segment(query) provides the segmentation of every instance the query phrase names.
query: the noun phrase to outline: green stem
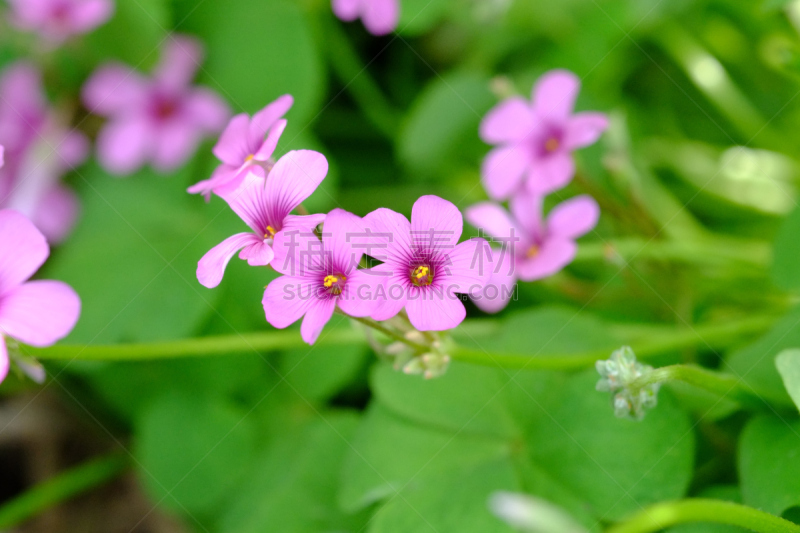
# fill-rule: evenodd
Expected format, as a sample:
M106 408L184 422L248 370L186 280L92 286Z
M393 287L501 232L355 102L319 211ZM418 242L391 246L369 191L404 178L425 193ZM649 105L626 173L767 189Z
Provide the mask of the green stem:
M368 65L364 65L340 26L329 13L321 16L321 34L326 42L324 48L328 53L328 59L333 72L371 123L390 140L393 140L399 128L399 116L386 98L378 85L370 75L367 69Z
M707 499L686 499L678 501L658 503L644 509L627 520L610 527L605 533L648 533L655 532L674 525L693 522L703 522L725 524L740 527L761 533L800 533L800 526L781 518L759 510L739 504L724 501Z
M776 318L763 316L748 318L723 324L699 325L689 329L682 329L650 336L650 341L633 344L634 351L640 360L691 347L722 349L733 345L742 338L760 334L772 327ZM602 349L564 354L547 354L535 355L531 354L491 353L485 350L457 347L448 354L455 360L487 366L515 369L528 369L575 370L592 366L598 360L607 359L612 350Z
M354 317L347 315L348 317L374 329L395 340L405 344L412 348L418 353L423 353L431 350L429 347L415 342L408 339L404 336L386 327L382 324L369 318L361 317Z
M28 519L59 503L67 500L79 494L96 487L112 479L121 473L128 465L126 458L117 454L91 461L62 473L51 479L35 486L21 495L7 502L0 507L0 530L5 530L23 522Z
M680 381L705 390L721 397L725 397L747 406L754 407L760 407L765 404L756 393L741 380L732 375L712 371L696 366L678 364L655 369L630 383L629 387L634 394L648 385L670 381Z

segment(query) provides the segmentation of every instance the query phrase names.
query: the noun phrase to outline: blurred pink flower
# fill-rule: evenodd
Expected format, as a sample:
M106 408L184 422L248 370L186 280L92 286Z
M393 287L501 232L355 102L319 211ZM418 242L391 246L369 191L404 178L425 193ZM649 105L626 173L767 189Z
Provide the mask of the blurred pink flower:
M115 5L109 0L8 0L12 12L10 18L11 22L20 29L38 32L45 40L55 43L59 43L74 35L86 33L106 22L112 15Z
M41 83L41 74L35 67L21 61L8 67L0 78L0 143L5 146L5 166L0 171L0 208L11 208L20 211L34 223L51 242L58 242L64 239L72 229L78 212L77 199L71 191L60 183L61 176L67 171L83 162L88 155L89 141L80 133L67 130L62 124L58 113L49 108Z
M49 247L44 237L28 219L16 210L0 210L0 383L5 379L9 369L10 361L6 340L9 337L34 346L47 346L66 336L72 329L77 321L80 311L80 299L71 287L63 282L46 280L27 281L45 261L49 254Z
M232 118L213 149L213 153L222 161L209 179L199 182L188 189L189 194L202 193L208 201L211 193L221 194L228 190L238 187L245 175L250 171L264 178L274 164L272 157L280 137L287 124L283 117L293 104L292 95L283 95L250 118L247 114L243 113Z
M89 111L111 118L97 138L99 162L110 172L120 175L131 174L149 161L159 172L168 172L177 169L192 156L203 137L220 131L229 115L228 105L214 92L204 87L193 87L191 83L200 64L202 56L201 44L195 39L183 36L172 36L165 47L152 79L145 78L137 72L121 64L109 64L100 68L92 75L83 88L83 101Z
M276 258L272 266L283 275L267 285L262 301L267 321L276 328L284 328L304 317L301 327L301 335L304 341L310 344L315 342L337 306L346 314L358 317L369 316L379 303L374 297L385 278L372 275L366 270L356 269L364 253L356 241L356 237L366 235L363 219L341 209L335 209L326 215L321 241L314 233L307 230L284 231L275 237Z
M418 199L412 209L411 223L402 215L385 208L376 209L364 218L367 227L376 235L373 248L368 254L384 263L369 270L387 278L387 293L381 300L381 305L371 317L377 320L389 319L405 308L412 325L420 331L451 329L462 323L467 311L456 293L475 293L481 290L491 276L491 266L482 262L489 249L485 240L476 238L457 244L463 229L462 215L453 203L429 194Z
M247 174L238 189L228 191L221 196L253 231L231 236L205 254L198 263L197 276L199 282L209 288L215 287L221 282L226 266L235 253L241 250L239 257L253 266L268 266L273 260L273 240L284 231L299 230L310 232L325 219L324 215L297 216L289 214L312 194L327 174L328 164L323 154L308 150L290 151L280 158L266 178L251 172Z
M332 8L335 15L341 20L350 22L360 17L368 31L374 35L384 35L393 31L398 25L400 7L399 0L332 0Z
M608 126L606 115L596 112L572 113L581 82L573 73L563 70L553 70L543 75L533 88L532 103L520 97L512 97L494 107L484 118L480 127L480 136L487 143L500 145L489 152L482 165L482 181L487 192L492 199L502 200L508 198L524 184L530 192L546 194L564 187L573 177L575 169L571 151L594 143Z
M469 223L503 244L502 250L493 250L493 265L491 279L481 295L473 299L477 306L487 312L494 313L504 308L508 302L517 279L525 281L534 281L557 273L574 259L577 249L575 240L595 227L599 218L600 210L594 199L585 195L575 197L561 203L552 209L546 220L542 221L542 197L526 191L515 195L510 201L511 214L499 205L492 202L482 202L467 209L465 215Z

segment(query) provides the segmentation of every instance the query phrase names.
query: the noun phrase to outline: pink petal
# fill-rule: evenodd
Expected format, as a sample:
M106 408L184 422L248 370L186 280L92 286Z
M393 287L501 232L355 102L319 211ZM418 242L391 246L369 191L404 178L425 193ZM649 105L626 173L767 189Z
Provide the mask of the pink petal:
M342 311L351 316L364 317L372 315L381 304L380 295L386 294L386 285L387 277L370 270L357 270L350 272L344 290L337 300L338 305Z
M535 258L523 260L517 262L517 274L519 278L524 281L533 281L547 277L556 273L562 269L573 260L577 250L577 247L573 241L560 239L550 239L544 243Z
M113 4L108 0L85 0L74 7L72 15L72 24L74 32L79 33L85 33L106 22L111 16L114 10Z
M287 124L286 119L279 119L270 129L268 135L254 155L254 159L258 161L267 161L273 154L276 148L280 138Z
M493 268L493 259L491 249L486 241L480 238L474 238L459 244L451 251L447 253L448 260L444 266L444 275L441 282L435 284L443 286L451 293L477 294L486 284L491 276Z
M274 257L274 253L270 245L266 241L261 241L256 243L256 242L244 248L239 254L239 258L247 261L250 266L268 266Z
M6 209L0 211L0 296L5 294L21 284L33 275L44 262L49 254L49 247L43 235L27 218L17 211Z
M239 168L229 165L223 163L216 168L209 179L201 181L189 187L187 190L190 194L203 194L208 202L210 198L210 194L218 189L232 183L238 177L244 178L244 173L240 177Z
M332 298L327 299L314 299L309 306L301 325L301 337L308 344L313 345L318 338L324 327L330 319L336 307L336 300Z
M215 188L215 192L223 198L237 215L258 235L266 235L268 226L272 225L274 230L281 229L273 226L276 222L270 217L269 208L272 199L268 197L267 186L267 179L252 172L248 172L241 180L239 186L234 189L226 184L223 192Z
M28 114L36 116L44 113L47 105L42 88L41 74L37 67L25 61L18 61L4 68L0 85L0 93L3 97L0 103L12 119L26 120ZM31 124L25 124L29 129ZM6 147L10 149L9 142Z
M575 239L587 233L595 227L600 215L600 210L596 201L588 195L582 195L563 202L553 208L547 219L547 231L549 235L569 239Z
M466 315L466 310L460 299L453 295L448 295L445 291L438 292L431 290L432 286L424 289L414 287L410 289L406 309L410 321L415 328L420 331L440 331L452 329L459 325L464 319Z
M55 139L57 154L61 164L66 168L72 168L79 165L85 161L89 154L90 148L89 140L82 134L74 130L58 134Z
M213 288L219 285L223 277L226 266L235 253L246 246L261 242L261 239L251 233L240 233L229 237L213 248L202 257L198 263L197 274L198 281L204 286L208 288Z
M326 176L328 169L328 163L324 156L317 152L309 150L295 150L287 153L281 157L269 173L266 188L266 193L270 203L269 207L272 218L281 220L311 195Z
M537 237L543 236L544 230L542 218L543 202L543 196L540 194L535 194L525 189L522 189L510 199L509 204L511 213L519 225L521 242L516 244L525 246Z
M483 119L480 126L480 136L483 141L494 144L522 141L531 136L536 126L535 119L529 102L520 97L512 97L496 105Z
M536 194L545 195L565 187L569 183L573 177L575 172L575 167L573 159L569 152L564 151L554 153L537 161L531 168L526 185L529 191Z
M597 112L583 112L575 115L568 122L565 134L564 143L566 149L571 150L592 144L597 141L602 134L608 127L608 119L605 114Z
M276 271L289 276L311 276L323 273L325 269L325 251L322 243L311 228L291 227L280 231L274 236L273 249L275 256L271 265Z
M531 158L529 152L521 146L503 146L491 150L483 161L481 172L483 185L490 197L496 200L505 200L521 187L523 177L530 165Z
M164 173L173 171L183 165L195 152L201 140L201 134L193 124L179 120L175 120L161 126L157 140L154 146L154 153L152 159L153 167L160 172Z
M249 126L249 118L247 114L242 113L233 117L225 128L212 151L215 156L226 164L233 166L238 167L244 163L248 155L247 133Z
M271 103L255 114L250 122L247 135L248 142L248 146L253 147L257 147L261 145L267 132L274 126L276 122L286 114L292 106L294 101L291 95L287 94L281 96Z
M332 268L340 270L342 274L348 275L356 269L363 255L367 234L362 218L338 208L327 214L323 228L322 239L326 253L330 255L333 261Z
M282 231L303 230L313 232L319 224L322 224L326 218L326 214L322 213L321 214L303 215L288 215L284 220Z
M160 60L153 75L159 83L173 90L179 90L189 86L202 61L203 51L200 41L191 37L180 35L172 35L163 49Z
M211 90L206 88L196 88L191 91L185 103L186 107L186 112L189 116L194 124L204 131L210 133L217 132L222 129L226 121L230 115L230 110L227 104L218 94Z
M381 277L384 281L378 282L386 285L380 289L376 286L377 302L376 308L371 315L371 318L380 321L387 320L395 316L405 307L407 299L407 287L409 284L406 276L401 271L405 266L399 268L395 265L387 263L383 263L368 270L370 276L377 279Z
M96 69L82 89L82 99L85 106L90 112L102 115L108 115L140 107L144 105L145 94L147 90L147 82L136 72L123 64L109 64Z
M0 335L0 384L3 382L7 375L10 367L10 360L8 355L6 343L4 339Z
M56 185L48 190L42 197L36 207L32 217L34 223L47 238L50 242L59 243L65 239L72 230L76 221L79 209L79 204L76 195L69 189L61 185Z
M465 218L470 224L481 231L481 233L497 239L499 243L510 243L512 238L520 238L522 234L516 223L505 209L498 204L493 202L482 202L472 206L465 210Z
M436 250L450 250L456 245L463 231L463 219L461 213L453 203L433 195L427 195L419 198L412 207L411 224L411 238L415 247L429 251Z
M399 19L399 7L398 0L369 0L363 4L361 17L365 27L371 33L378 36L387 34L393 31L397 26Z
M98 160L107 171L120 175L129 174L141 167L149 158L154 148L155 140L153 131L149 124L144 118L136 117L128 117L113 120L102 129L97 140Z
M340 19L344 21L352 21L359 17L363 0L332 0L332 9L335 15Z
M363 252L380 261L396 261L404 259L412 248L411 235L411 226L406 217L387 208L380 208L364 216L364 224L369 231L375 234L371 241L371 246Z
M532 98L534 111L538 117L545 119L553 123L562 123L566 121L572 112L580 87L580 79L574 74L566 70L551 70L539 78L533 90Z
M514 266L510 251L506 251L495 249L493 252L493 262L490 279L481 292L472 296L473 301L479 309L487 313L496 313L505 308L513 295L516 282L516 277L514 273Z
M0 297L0 331L4 334L33 346L47 346L66 336L73 328L79 317L81 304L78 296L70 286L60 281L38 280L21 284Z
M0 168L2 168L4 164L4 152L5 150L3 146L1 144L0 146Z
M282 329L287 327L301 318L318 299L316 292L317 288L311 279L302 277L282 276L269 283L263 296L262 303L267 321L274 327Z

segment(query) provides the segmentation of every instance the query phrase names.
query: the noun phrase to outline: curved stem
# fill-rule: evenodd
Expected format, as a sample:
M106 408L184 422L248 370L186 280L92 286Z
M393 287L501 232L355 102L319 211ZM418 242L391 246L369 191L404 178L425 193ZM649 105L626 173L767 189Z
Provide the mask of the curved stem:
M386 327L382 324L374 320L369 318L355 317L347 315L350 318L378 331L391 338L407 345L419 353L423 353L430 350L430 348L424 345L412 341L401 334Z
M678 364L654 369L630 383L629 387L634 394L648 385L670 381L680 381L702 389L722 397L726 397L744 405L760 408L764 403L743 381L732 375L716 372L695 366Z
M693 522L709 522L737 526L761 533L800 533L800 526L781 518L759 510L739 504L724 501L707 499L688 499L679 501L659 503L644 509L627 520L610 527L606 533L648 533L655 532L674 525Z
M5 530L23 522L28 519L59 503L100 485L119 475L128 465L127 459L118 454L96 459L64 472L49 480L35 486L26 492L0 506L0 529Z

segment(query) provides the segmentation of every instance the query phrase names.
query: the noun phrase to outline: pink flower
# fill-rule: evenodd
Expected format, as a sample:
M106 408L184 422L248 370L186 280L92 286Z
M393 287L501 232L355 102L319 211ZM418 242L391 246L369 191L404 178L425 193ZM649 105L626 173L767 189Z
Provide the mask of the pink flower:
M332 8L335 15L341 20L349 22L360 17L368 31L374 35L384 35L390 33L397 27L400 9L398 0L332 0Z
M49 247L44 237L29 220L16 210L0 210L0 383L6 376L11 365L5 337L9 337L34 346L47 346L66 336L74 327L80 312L80 299L71 287L62 282L45 280L27 281L45 261L49 254Z
M563 70L553 70L542 76L533 89L532 103L520 97L512 97L494 107L484 118L480 127L480 136L487 143L500 145L489 152L482 165L482 180L489 197L499 200L507 199L524 184L530 192L546 194L564 187L572 179L575 169L571 151L594 143L607 127L608 122L605 114L594 112L572 113L581 82L573 73Z
M86 33L106 22L112 15L114 6L110 0L8 0L12 9L11 20L14 25L23 30L36 31L45 39L54 43L59 43L74 35Z
M198 263L197 276L200 283L209 288L215 287L221 282L226 266L235 253L241 250L239 257L253 266L265 266L272 262L274 255L272 247L273 240L284 231L304 230L310 232L325 219L324 215L297 216L289 214L312 194L327 174L328 164L323 154L308 150L290 151L279 159L266 178L251 172L247 174L238 189L224 193L222 197L253 231L231 236L205 254Z
M19 61L8 67L0 78L0 143L5 146L5 166L0 172L0 208L11 208L20 211L27 217L54 243L64 239L71 230L77 217L78 203L74 194L60 183L61 175L83 162L88 155L89 141L80 133L68 130L60 121L60 114L50 108L45 98L41 82L41 74L34 66Z
M553 208L546 220L542 221L542 197L528 192L516 194L510 201L511 215L499 205L492 202L479 203L466 210L465 216L470 223L503 244L503 250L493 250L494 266L491 277L482 294L473 301L484 311L494 313L504 308L513 292L516 280L534 281L557 273L574 259L577 249L575 240L595 227L600 213L598 205L591 197L584 195L567 200Z
M208 201L212 192L218 194L237 187L248 172L252 172L264 178L274 164L272 157L280 137L287 124L281 117L292 107L293 99L291 95L283 95L250 118L247 114L242 113L232 118L223 132L213 150L214 154L222 161L209 179L201 181L188 189L188 193L202 193Z
M403 215L381 207L364 218L367 227L376 235L372 251L365 252L384 263L370 270L387 278L387 293L381 299L381 305L371 317L377 320L389 319L405 308L412 325L420 331L451 329L462 323L467 311L456 293L479 293L491 275L491 267L482 263L489 250L485 239L473 239L457 244L463 229L462 215L453 203L429 194L418 199L412 209L411 223Z
M358 238L366 235L363 219L340 209L335 209L326 216L321 240L313 233L307 230L284 231L275 237L276 257L272 267L284 275L272 281L266 288L262 302L267 320L275 328L284 328L304 317L301 327L301 336L306 343L313 344L332 315L337 306L346 314L358 317L369 316L375 309L379 302L374 298L385 278L357 268L364 251L358 244Z
M83 88L83 100L88 110L111 118L97 138L99 162L110 172L120 175L130 174L149 161L159 172L169 172L181 166L195 151L203 137L220 131L229 115L229 109L223 100L210 89L193 87L191 82L201 61L202 51L198 41L190 37L176 36L170 38L151 80L123 65L111 64L101 67L92 75Z

